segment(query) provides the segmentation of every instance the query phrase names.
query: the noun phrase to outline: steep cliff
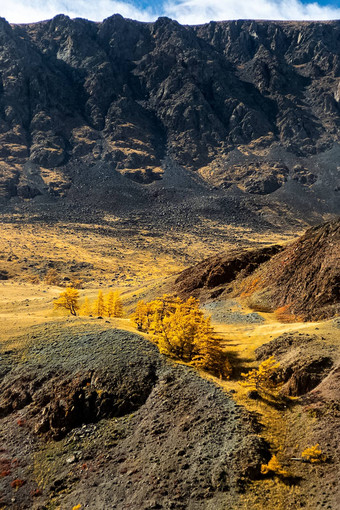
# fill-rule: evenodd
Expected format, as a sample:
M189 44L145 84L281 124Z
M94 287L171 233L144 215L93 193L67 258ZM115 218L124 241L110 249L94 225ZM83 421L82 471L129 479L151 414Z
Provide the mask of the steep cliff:
M161 18L153 23L141 23L115 15L99 23L60 15L51 20L27 25L10 25L2 18L0 22L0 191L2 197L32 198L40 194L63 197L76 182L91 186L88 170L100 166L103 182L118 173L144 184L161 179L166 171L165 161L179 165L189 172L196 171L208 183L225 189L235 184L246 194L283 194L286 201L291 196L317 194L319 201L327 199L330 212L337 210L339 186L338 173L340 110L340 22L288 22L246 21L214 22L198 26L183 26L167 18Z

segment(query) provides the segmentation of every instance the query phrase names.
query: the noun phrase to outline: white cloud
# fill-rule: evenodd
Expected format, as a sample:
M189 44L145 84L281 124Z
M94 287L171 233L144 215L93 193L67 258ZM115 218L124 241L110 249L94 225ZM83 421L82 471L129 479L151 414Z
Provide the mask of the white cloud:
M72 17L82 17L96 21L99 21L115 13L119 13L125 17L146 21L154 20L160 15L165 15L184 23L191 24L207 22L211 20L246 19L278 19L313 20L340 19L340 8L329 6L322 6L317 3L304 4L298 0L165 0L165 4L159 3L154 7L139 9L133 5L133 0L126 1L104 0L0 0L0 16L4 17L11 23L26 23L51 18L57 14L63 13Z
M187 0L169 0L165 7L168 16L178 20L179 22L187 24L203 23L213 20L244 19L300 20L317 20L340 19L340 8L334 8L330 6L321 6L315 2L314 3L304 4L297 0Z
M96 21L100 21L116 13L128 18L137 19L141 21L148 21L157 18L157 15L153 14L151 9L139 9L133 5L133 1L131 2L104 0L38 0L0 0L0 16L5 18L11 23L26 23L49 19L60 13L68 15L72 18L81 17Z

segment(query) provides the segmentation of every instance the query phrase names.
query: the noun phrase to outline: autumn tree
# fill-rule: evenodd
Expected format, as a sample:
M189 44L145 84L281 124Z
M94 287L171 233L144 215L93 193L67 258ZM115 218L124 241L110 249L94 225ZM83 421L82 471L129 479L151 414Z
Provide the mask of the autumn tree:
M80 314L84 316L90 316L91 314L91 307L90 302L88 297L85 297L84 302L80 309Z
M79 308L78 299L79 301L79 294L78 290L71 287L67 287L65 291L61 293L58 299L54 303L54 308L64 308L70 311L71 315L76 316Z
M105 315L106 309L104 302L104 298L103 293L101 290L99 290L97 298L94 303L93 308L93 313L99 317L101 317Z
M157 344L161 353L188 363L199 368L206 370L220 377L226 377L230 376L231 368L220 346L218 340L214 335L210 321L199 308L199 301L192 297L185 301L166 295L147 304L140 300L132 317L138 329L149 333L151 340Z
M139 331L145 331L146 329L145 319L147 314L147 307L146 303L142 300L139 300L137 304L135 312L133 313L131 318L134 323Z
M121 297L119 291L110 291L107 296L106 299L106 312L108 317L123 317L123 305Z
M251 390L255 390L259 392L268 393L272 393L276 391L280 386L275 379L275 375L280 365L280 363L275 360L274 356L272 356L261 363L257 369L254 369L247 373L242 373L243 381L240 382L240 384L247 387Z

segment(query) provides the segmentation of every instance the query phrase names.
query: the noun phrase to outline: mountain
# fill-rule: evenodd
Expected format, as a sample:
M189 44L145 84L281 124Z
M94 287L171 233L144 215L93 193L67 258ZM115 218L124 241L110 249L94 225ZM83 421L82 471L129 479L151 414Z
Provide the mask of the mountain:
M169 18L159 18L155 23L142 23L114 15L100 23L59 15L51 20L25 25L11 25L2 18L0 22L0 193L4 204L10 198L58 197L85 198L89 188L97 188L99 199L131 179L140 186L133 188L136 195L143 195L146 184L161 181L174 188L182 187L172 175L178 167L187 175L226 194L236 192L245 197L272 195L277 202L312 212L338 213L340 181L338 177L340 109L340 22L284 22L243 20L211 23L197 26L183 26Z

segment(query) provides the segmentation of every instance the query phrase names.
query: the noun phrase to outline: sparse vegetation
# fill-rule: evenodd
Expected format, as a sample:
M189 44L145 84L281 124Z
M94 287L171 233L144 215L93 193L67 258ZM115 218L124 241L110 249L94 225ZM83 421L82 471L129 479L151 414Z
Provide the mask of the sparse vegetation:
M79 289L83 288L83 280L79 278L75 277L72 277L70 281L70 286L72 286L74 288Z
M243 386L247 387L251 390L254 390L260 393L271 393L276 392L280 385L277 382L274 377L275 374L280 365L280 363L275 360L274 356L271 357L261 363L257 369L254 369L247 373L242 373L243 380L239 382Z
M230 377L231 367L226 355L221 348L211 326L210 317L205 317L203 312L199 308L199 301L192 297L185 301L165 295L163 297L148 303L141 301L137 304L136 310L132 318L139 330L149 333L151 338L158 346L161 353L180 360L207 371L221 378Z
M47 285L54 285L58 286L61 285L62 281L62 279L60 274L55 268L51 268L46 272L45 276L44 281Z

